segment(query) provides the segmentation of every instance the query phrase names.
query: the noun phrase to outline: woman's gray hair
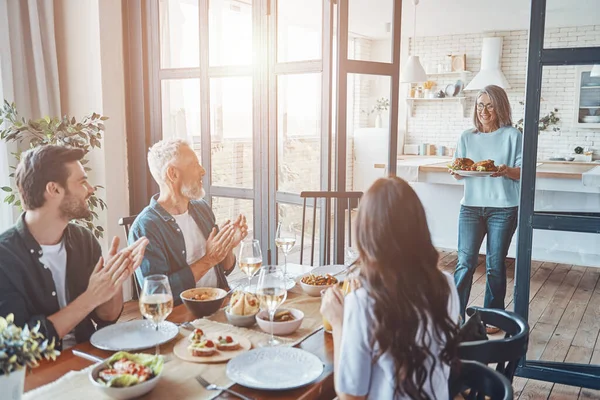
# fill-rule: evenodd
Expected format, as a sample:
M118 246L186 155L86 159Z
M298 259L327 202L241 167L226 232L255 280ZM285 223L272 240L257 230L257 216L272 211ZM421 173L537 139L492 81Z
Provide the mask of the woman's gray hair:
M488 95L497 117L499 127L512 126L512 113L510 103L507 95L504 89L496 85L489 85L478 91L476 98L473 111L473 116L474 132L483 132L483 126L479 120L477 114L477 105L479 97L484 94Z
M149 149L147 158L150 171L154 179L160 187L166 183L166 177L167 169L177 158L180 154L180 151L183 146L191 146L185 139L173 138L175 139L165 139L156 143Z

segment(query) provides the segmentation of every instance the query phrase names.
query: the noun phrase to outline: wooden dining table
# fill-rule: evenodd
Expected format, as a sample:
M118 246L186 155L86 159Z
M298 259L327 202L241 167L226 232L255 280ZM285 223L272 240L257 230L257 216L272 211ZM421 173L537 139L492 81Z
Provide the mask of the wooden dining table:
M324 370L318 380L307 386L289 391L270 391L250 389L236 384L230 388L253 399L333 399L335 395L333 384L333 341L331 335L321 329L305 339L296 346L317 356L324 363ZM39 367L31 370L27 375L25 381L25 392L55 381L70 371L78 371L90 366L92 362L74 355L71 350L75 349L103 358L108 357L114 353L95 348L90 342L85 342L63 352L54 362L42 361ZM183 304L174 308L168 320L175 323L179 323L196 320ZM233 399L238 397L223 392L216 398L221 399Z

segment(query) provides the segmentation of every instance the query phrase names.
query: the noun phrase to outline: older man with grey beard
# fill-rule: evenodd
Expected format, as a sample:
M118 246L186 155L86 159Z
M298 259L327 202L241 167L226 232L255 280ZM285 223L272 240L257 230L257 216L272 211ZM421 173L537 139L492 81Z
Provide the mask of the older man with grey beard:
M245 216L240 215L234 222L226 221L219 229L215 223L215 216L207 202L203 199L205 192L201 182L206 170L199 163L198 157L186 141L179 139L161 140L149 149L148 162L151 174L159 186L160 193L153 196L150 203L137 217L130 230L129 241L133 243L140 237L147 237L149 241L141 266L135 273L141 285L144 277L155 274L163 274L168 276L175 303L180 303L179 294L185 290L195 287L216 287L228 289L226 276L233 270L236 260L232 250L246 237L248 229Z

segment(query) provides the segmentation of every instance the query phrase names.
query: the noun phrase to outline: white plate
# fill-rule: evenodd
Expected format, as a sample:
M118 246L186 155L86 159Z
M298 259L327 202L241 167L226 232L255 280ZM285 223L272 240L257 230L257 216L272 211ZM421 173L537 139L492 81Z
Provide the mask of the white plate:
M268 347L248 351L236 357L228 362L226 370L227 377L240 385L259 390L285 390L297 388L307 385L319 378L323 371L323 364L319 358L307 351L291 347Z
M495 172L485 171L467 171L458 170L454 171L457 175L464 176L481 177L485 177L490 176Z
M127 322L112 324L95 332L90 339L91 344L99 349L111 351L133 351L145 349L169 342L178 335L179 331L177 327L174 323L166 321L158 325L160 330L156 331L153 323L147 320L135 320Z
M239 285L242 285L238 287L241 289L247 290L248 284L248 278L242 279L230 282L229 285L232 288L236 287ZM258 274L251 279L250 288L249 292L253 293L256 289L258 282ZM286 282L286 290L291 290L297 283L292 279L288 279Z

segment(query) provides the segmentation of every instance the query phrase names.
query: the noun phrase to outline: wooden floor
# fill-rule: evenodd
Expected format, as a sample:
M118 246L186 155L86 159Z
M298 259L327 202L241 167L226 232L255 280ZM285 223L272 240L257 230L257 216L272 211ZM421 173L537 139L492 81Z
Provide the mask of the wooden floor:
M561 362L588 363L600 364L600 342L598 338L600 330L600 268L589 268L577 266L533 261L531 272L529 317L530 331L530 340L527 358ZM527 400L551 399L555 400L600 399L600 391L520 378L516 377L513 384L516 399ZM474 278L469 305L482 306L485 287L485 257L481 256ZM510 258L507 262L508 283L507 288L507 309L513 310L514 272L514 260ZM455 252L440 252L440 268L450 273L455 269L457 257ZM127 302L120 321L125 321L140 317L137 302Z
M561 362L586 363L600 364L600 342L598 338L600 330L600 268L588 268L579 266L532 261L529 314L530 338L527 358ZM580 399L600 399L600 391L520 378L516 377L513 384L516 399L528 400L549 399L575 400ZM469 305L482 306L485 287L485 257L481 256L474 278ZM507 289L507 309L513 310L514 272L514 258L507 261L508 284ZM451 273L455 270L457 257L455 252L441 252L439 267Z

